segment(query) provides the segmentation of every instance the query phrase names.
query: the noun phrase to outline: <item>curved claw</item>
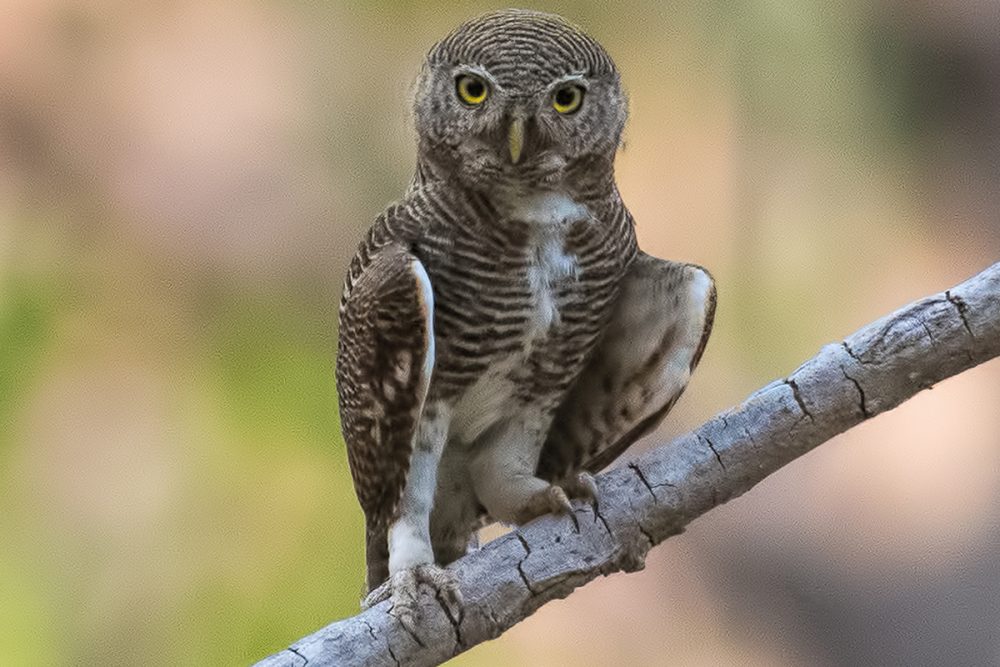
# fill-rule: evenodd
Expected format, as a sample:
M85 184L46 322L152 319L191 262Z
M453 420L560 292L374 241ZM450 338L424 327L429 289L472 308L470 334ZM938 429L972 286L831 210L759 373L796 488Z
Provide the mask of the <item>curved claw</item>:
M362 600L360 606L363 611L369 609L386 600L389 599L391 593L390 580L386 580L380 585L368 593Z
M419 585L423 583L431 587L435 595L452 619L457 620L461 618L464 600L454 571L445 569L435 564L428 563L419 565L396 572L386 581L368 594L362 602L362 608L367 609L387 599L392 599L392 607L388 612L396 617L411 634L416 634L417 624L419 617Z
M574 496L583 499L590 500L595 507L598 502L599 492L595 477L589 472L584 471L577 474L575 492Z

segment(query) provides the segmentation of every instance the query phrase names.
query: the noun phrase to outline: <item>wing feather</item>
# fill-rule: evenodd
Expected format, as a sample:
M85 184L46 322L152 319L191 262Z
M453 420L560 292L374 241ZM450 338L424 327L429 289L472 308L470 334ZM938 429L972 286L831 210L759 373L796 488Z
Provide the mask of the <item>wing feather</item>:
M691 373L700 360L713 325L716 297L714 282L709 273L699 266L662 260L640 252L624 278L612 318L596 351L559 408L540 460L539 473L543 478L557 480L579 470L595 472L607 466L637 440L659 424L685 389Z
M375 527L382 533L395 514L407 477L415 432L420 418L434 364L433 295L429 278L421 262L400 243L389 243L369 253L358 253L368 258L363 266L353 267L341 306L336 374L342 427L355 489L371 532Z

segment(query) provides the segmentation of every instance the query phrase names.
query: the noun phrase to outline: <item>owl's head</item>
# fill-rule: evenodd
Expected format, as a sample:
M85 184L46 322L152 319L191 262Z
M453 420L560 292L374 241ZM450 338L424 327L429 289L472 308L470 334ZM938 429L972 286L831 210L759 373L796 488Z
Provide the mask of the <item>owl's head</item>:
M582 187L581 179L610 181L613 161L627 115L627 106L616 67L605 50L595 41L559 16L523 10L508 10L482 15L460 26L430 50L418 82L415 109L420 169L436 178L460 180L464 185L479 190Z

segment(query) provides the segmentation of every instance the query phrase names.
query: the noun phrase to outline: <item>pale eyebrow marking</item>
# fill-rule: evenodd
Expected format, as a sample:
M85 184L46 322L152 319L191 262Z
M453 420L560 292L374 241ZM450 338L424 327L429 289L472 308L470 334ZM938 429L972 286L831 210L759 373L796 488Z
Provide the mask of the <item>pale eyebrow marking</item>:
M546 89L547 91L551 91L568 83L577 83L584 88L589 87L589 81L587 80L585 72L581 72L577 73L573 73L559 78L552 82Z
M452 73L453 78L463 74L472 74L480 77L489 83L492 88L500 90L504 89L492 75L483 67L476 65L460 65L453 68Z

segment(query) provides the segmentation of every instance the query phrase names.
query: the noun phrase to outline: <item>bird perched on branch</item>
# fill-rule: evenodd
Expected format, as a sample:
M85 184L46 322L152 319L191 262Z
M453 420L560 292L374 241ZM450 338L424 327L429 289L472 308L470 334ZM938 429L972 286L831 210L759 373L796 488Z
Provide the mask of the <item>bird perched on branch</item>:
M595 499L592 476L662 420L683 390L706 344L714 315L715 291L711 276L699 266L656 259L637 249L633 220L615 187L613 164L628 111L619 74L609 54L584 32L556 15L510 9L472 19L441 40L428 53L416 88L415 117L419 144L416 172L406 196L376 219L350 265L341 302L337 378L342 427L357 495L366 517L367 605L392 596L394 614L412 628L416 618L418 584L430 584L452 608L461 604L460 590L446 565L464 554L484 520L521 524L548 512L571 512L571 498Z

